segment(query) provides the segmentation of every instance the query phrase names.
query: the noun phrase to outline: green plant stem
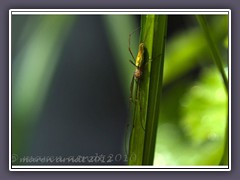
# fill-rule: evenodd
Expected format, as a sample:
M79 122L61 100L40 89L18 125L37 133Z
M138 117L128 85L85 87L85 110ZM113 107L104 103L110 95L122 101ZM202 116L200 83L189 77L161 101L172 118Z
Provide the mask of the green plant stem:
M141 31L140 42L143 42L145 47L144 58L143 78L141 80L134 90L134 97L137 97L139 92L140 95L136 102L133 109L133 126L131 135L130 139L129 152L129 165L153 165L153 161L154 155L158 120L159 122L160 107L162 90L163 72L164 53L165 41L167 22L167 16L153 15L143 15L141 20L142 26Z
M151 64L149 90L148 101L146 122L145 137L143 155L143 165L153 165L154 156L158 124L160 112L160 108L162 92L163 72L164 61L165 39L167 31L167 16L161 16L157 15L159 16L154 16L154 23L152 40L152 44L148 44L150 45L149 49L152 48L152 52L151 57L153 58ZM146 24L151 23L146 17Z

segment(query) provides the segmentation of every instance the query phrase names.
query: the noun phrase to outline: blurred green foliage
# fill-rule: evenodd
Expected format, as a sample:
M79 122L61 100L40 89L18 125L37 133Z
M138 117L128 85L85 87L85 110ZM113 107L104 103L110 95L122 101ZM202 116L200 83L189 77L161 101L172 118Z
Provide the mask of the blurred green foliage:
M158 143L156 149L155 160L155 164L162 165L218 165L221 159L224 147L225 131L227 119L227 96L220 76L216 68L210 68L203 71L198 81L192 84L188 82L181 82L177 85L172 86L164 96L164 106L161 113L161 119L158 131ZM184 87L181 89L178 87L180 86ZM167 97L172 96L172 99Z
M210 140L220 139L224 138L224 134L226 125L227 109L226 107L227 103L227 95L224 89L223 83L221 78L215 68L207 69L202 73L199 81L192 87L182 99L181 103L182 107L182 118L180 122L185 133L192 141L193 143L198 145Z
M207 43L203 37L202 29L198 26L196 19L195 21L195 26L191 27L192 28L185 29L176 33L170 38L167 37L168 41L166 47L166 51L164 67L164 79L163 83L166 85L183 76L188 72L195 68L201 64L205 65L207 60L208 62L210 55L208 49ZM212 34L214 38L218 44L218 48L222 50L223 44L223 39L227 36L228 32L228 16L220 15L218 16L208 16L209 24ZM223 52L221 53L226 54L226 53ZM191 17L194 18L194 16Z
M228 99L221 76L209 56L208 47L204 40L200 38L200 32L195 28L188 30L188 34L180 33L178 38L172 39L170 46L167 45L166 53L170 52L171 58L167 55L166 59L165 84L168 84L163 94L163 105L160 115L154 165L219 165L223 155L225 146L226 131L228 120ZM221 49L221 54L227 54L226 48L221 48L228 33L228 16L219 16L211 17L207 16L209 21L215 19L215 21L211 21L211 30L217 43L219 49ZM190 72L197 68L200 70L200 76L196 79ZM173 47L171 44L179 44L178 48L171 49ZM177 55L173 53L175 49L177 50ZM222 63L226 64L227 60Z

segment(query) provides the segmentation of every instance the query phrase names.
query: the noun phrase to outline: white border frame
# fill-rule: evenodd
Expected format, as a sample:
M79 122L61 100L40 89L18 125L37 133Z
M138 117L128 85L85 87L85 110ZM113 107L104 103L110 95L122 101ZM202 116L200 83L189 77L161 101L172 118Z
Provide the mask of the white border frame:
M229 9L10 9L9 12L9 170L12 171L231 171L231 10ZM211 15L215 14L220 15L224 15L224 14L229 16L229 38L228 42L229 48L229 73L228 71L229 79L229 130L229 166L106 166L77 166L79 165L73 166L72 165L66 166L61 165L55 166L44 166L40 165L36 166L12 166L11 161L12 154L11 153L11 89L11 23L12 23L11 19L12 15L67 15L71 15L96 14L94 15L126 14L130 15L151 14L177 15L203 15L201 14Z

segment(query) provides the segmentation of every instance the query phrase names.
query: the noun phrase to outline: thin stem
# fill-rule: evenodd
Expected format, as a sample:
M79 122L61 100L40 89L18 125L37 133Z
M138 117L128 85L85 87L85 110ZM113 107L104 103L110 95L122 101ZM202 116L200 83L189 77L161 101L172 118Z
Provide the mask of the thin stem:
M225 87L227 92L228 92L228 79L225 73L223 63L222 63L223 61L218 50L216 45L212 37L211 32L209 29L206 19L204 15L197 15L197 17L198 21L202 28L206 39L208 43L210 50L211 48L211 53L214 61L221 75L224 82Z

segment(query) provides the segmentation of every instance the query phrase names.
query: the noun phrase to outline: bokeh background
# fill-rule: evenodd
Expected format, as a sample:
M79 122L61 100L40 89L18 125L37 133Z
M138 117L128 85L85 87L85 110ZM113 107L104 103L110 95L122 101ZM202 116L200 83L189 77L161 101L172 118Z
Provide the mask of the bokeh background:
M11 39L12 73L12 144L13 164L60 164L37 160L38 161L21 162L21 158L68 157L104 155L108 158L118 157L112 161L95 163L89 162L84 163L67 161L60 163L78 165L93 164L120 165L127 164L126 157L126 146L128 139L130 115L129 108L129 102L130 84L134 68L128 61L132 57L128 51L128 38L130 33L140 27L140 16L120 15L12 15ZM225 132L227 121L228 98L220 75L215 66L201 30L194 16L170 15L168 19L168 31L166 47L166 58L164 68L164 80L163 103L159 123L155 159L154 164L159 165L218 165L222 158L225 142ZM207 17L212 33L223 58L227 74L228 70L228 15L212 15ZM131 37L131 48L136 55L137 52L139 30Z

